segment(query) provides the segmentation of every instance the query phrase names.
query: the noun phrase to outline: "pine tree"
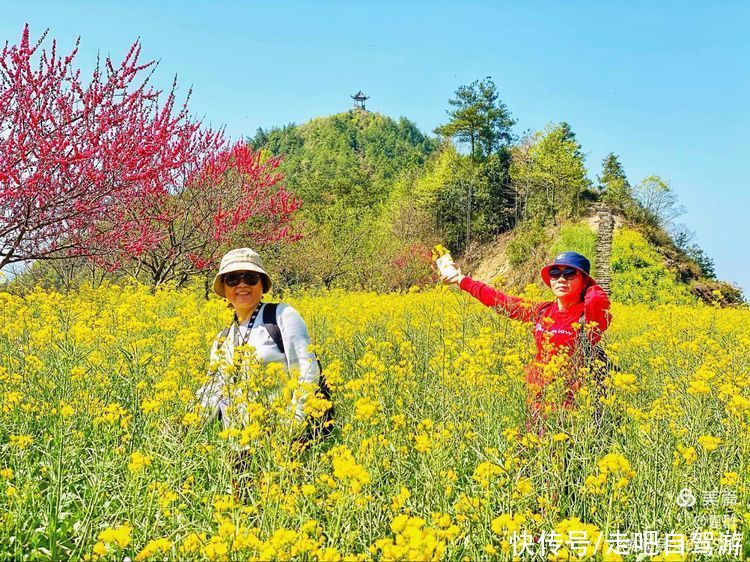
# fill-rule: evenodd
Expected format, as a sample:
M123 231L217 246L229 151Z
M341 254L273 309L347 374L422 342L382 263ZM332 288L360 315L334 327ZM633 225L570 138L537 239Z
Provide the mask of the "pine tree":
M598 186L601 192L605 192L608 186L614 182L623 182L624 186L629 189L630 185L627 180L623 167L619 160L618 156L611 152L604 158L602 165L602 172L598 179L599 183Z
M469 144L472 167L470 180L466 184L465 222L466 226L465 247L469 246L472 234L472 218L475 213L475 195L477 171L474 164L484 162L499 150L505 148L513 139L511 129L515 122L505 104L500 101L498 91L490 76L481 81L474 81L469 86L463 85L455 91L456 97L448 101L455 109L446 111L450 118L449 122L436 128L435 134L456 139Z
M467 142L470 147L470 154L473 160L482 160L513 140L511 129L515 122L505 104L500 101L498 91L490 76L481 81L476 80L469 85L462 85L455 92L455 98L449 100L449 104L456 109L446 111L450 118L449 122L436 128L435 133L442 136L455 138L461 142Z
M602 170L601 174L598 178L598 188L603 201L605 201L611 208L625 211L633 202L632 188L627 179L623 166L619 161L618 156L610 152L604 159L602 163Z

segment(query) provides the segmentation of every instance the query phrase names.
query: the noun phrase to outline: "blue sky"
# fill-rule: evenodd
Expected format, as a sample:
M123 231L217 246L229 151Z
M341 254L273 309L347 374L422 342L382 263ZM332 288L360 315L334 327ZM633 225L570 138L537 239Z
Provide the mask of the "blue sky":
M595 179L603 157L611 150L619 155L632 184L653 173L668 179L688 212L678 220L696 233L696 240L716 262L718 277L739 283L750 295L748 192L745 158L750 155L750 37L750 2L541 2L396 2L381 0L377 2L257 2L125 1L7 2L0 4L0 38L17 43L24 23L29 22L34 38L47 27L65 52L81 36L80 65L90 68L98 51L119 60L136 37L143 42L143 57L159 60L158 83L168 85L176 73L183 95L192 86L191 110L213 126L224 126L233 138L253 134L257 128L296 122L349 109L350 95L361 89L371 97L367 108L395 117L406 116L427 132L446 120L447 101L458 86L491 75L517 122L516 132L543 128L547 122L568 121L584 148L591 179Z

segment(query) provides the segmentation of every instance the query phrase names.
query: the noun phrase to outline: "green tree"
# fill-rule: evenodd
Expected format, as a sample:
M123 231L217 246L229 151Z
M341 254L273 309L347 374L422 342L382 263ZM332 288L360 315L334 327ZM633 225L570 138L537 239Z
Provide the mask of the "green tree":
M456 139L469 144L471 158L476 160L485 158L503 146L508 144L513 140L512 127L516 122L504 103L499 98L499 93L490 76L481 81L477 80L468 85L459 86L455 93L455 97L448 102L454 109L446 111L450 117L449 122L436 128L435 133L442 136Z
M601 198L605 201L613 208L625 211L632 202L632 189L628 181L622 165L619 161L618 156L610 152L604 159L602 163L602 171L598 179L598 187Z
M414 123L403 117L397 121L377 113L351 111L326 117L314 119L302 125L291 124L266 131L260 129L250 141L253 146L262 147L274 155L284 155L281 167L286 177L287 187L303 199L305 207L314 211L318 205L327 205L340 201L349 206L372 207L386 200L401 175L421 166L438 146L436 140L421 133Z
M670 233L674 242L675 247L696 264L702 276L707 279L716 280L715 268L715 264L713 260L698 244L694 242L695 232L691 231L686 225L681 224L674 227Z
M685 212L684 207L679 204L677 196L667 181L656 175L652 175L643 179L634 189L634 195L640 206L638 219L645 224L654 226L664 229L668 228L674 220Z
M472 167L468 178L462 178L461 184L466 189L464 212L465 238L464 246L469 247L472 235L472 221L476 213L475 208L478 202L481 209L479 215L491 221L492 212L486 211L502 207L501 203L492 200L491 190L486 191L483 203L475 201L475 192L479 187L479 179L482 175L486 181L493 175L497 177L498 163L507 164L507 158L492 163L493 171L489 170L487 175L474 166L478 162L484 162L506 146L513 140L512 127L515 122L505 104L500 100L498 91L490 76L481 81L477 80L468 85L459 86L449 103L453 108L446 111L450 119L447 123L436 128L434 133L469 144ZM501 172L499 176L505 176L505 172ZM496 189L502 189L499 184Z
M421 207L430 211L445 243L458 254L465 250L466 238L466 210L469 191L467 184L473 181L471 163L469 159L461 156L452 144L448 143L427 165L425 173L415 181L413 186L408 186L405 196L420 202Z
M618 156L611 152L602 160L602 172L598 178L599 184L599 189L602 191L606 191L607 187L614 182L618 182L619 181L630 187L623 167L619 160Z
M591 183L587 176L581 147L567 124L563 123L555 126L548 126L545 131L539 131L524 138L512 152L510 170L511 180L518 196L517 216L521 219L527 219L540 224L567 218L577 215L580 209L582 193L589 188Z
M277 246L264 248L264 255L268 256L268 261L278 273L279 284L286 287L303 286L316 286L353 288L357 281L360 270L370 263L376 253L377 245L373 234L377 214L371 209L363 207L351 207L340 201L325 207L321 207L315 221L301 218L297 227L303 234L300 240L284 248Z

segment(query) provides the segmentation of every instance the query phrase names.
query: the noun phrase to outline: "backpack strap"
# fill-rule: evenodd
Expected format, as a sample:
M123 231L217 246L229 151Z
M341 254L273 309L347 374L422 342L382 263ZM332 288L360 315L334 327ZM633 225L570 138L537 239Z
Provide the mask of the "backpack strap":
M285 349L281 333L276 317L277 307L278 309L278 303L265 303L263 311L263 324L272 339L282 353L285 354Z
M286 353L281 333L276 318L276 314L278 303L266 303L263 312L263 324L272 339L282 353ZM320 374L319 385L323 392L324 397L330 401L331 392L325 380L320 359L316 358Z
M218 338L219 344L218 350L222 349L229 335L231 329L231 325L230 327L225 327L220 333Z
M553 303L551 301L543 304L540 308L537 314L536 321L537 324L540 321L543 316L545 312Z
M276 314L278 303L266 303L264 304L262 321L271 338L283 354L285 353L285 349L282 337L276 318ZM231 330L231 326L229 327L225 327L219 335L219 340L226 340Z
M263 324L269 335L282 353L286 353L276 314L279 303L265 303L263 311ZM333 430L333 422L335 414L335 408L331 402L331 406L325 412L322 418L313 421L313 425L306 430L303 440L307 440L312 438L316 435L323 437L330 435ZM318 387L324 399L332 402L332 393L326 382L320 359L315 358L319 369L319 376Z

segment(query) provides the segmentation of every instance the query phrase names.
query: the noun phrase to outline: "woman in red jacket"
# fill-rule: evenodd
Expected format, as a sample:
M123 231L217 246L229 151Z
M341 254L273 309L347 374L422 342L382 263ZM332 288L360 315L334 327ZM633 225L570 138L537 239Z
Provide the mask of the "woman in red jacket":
M526 380L529 390L530 423L537 424L544 411L543 389L556 378L564 377L566 391L562 406L569 408L573 406L576 391L580 388L581 382L576 376L576 364L581 356L579 334L583 320L588 341L583 340L584 345L595 346L611 322L610 303L606 294L590 275L590 262L586 257L575 252L565 252L556 256L555 260L541 270L542 279L551 288L556 300L543 302L533 302L501 292L488 285L463 275L448 253L438 258L437 263L442 279L447 283L457 283L461 289L469 293L486 305L506 314L513 319L532 323L537 350L535 358L526 368ZM560 362L560 371L546 377L544 366L563 350L574 360Z

